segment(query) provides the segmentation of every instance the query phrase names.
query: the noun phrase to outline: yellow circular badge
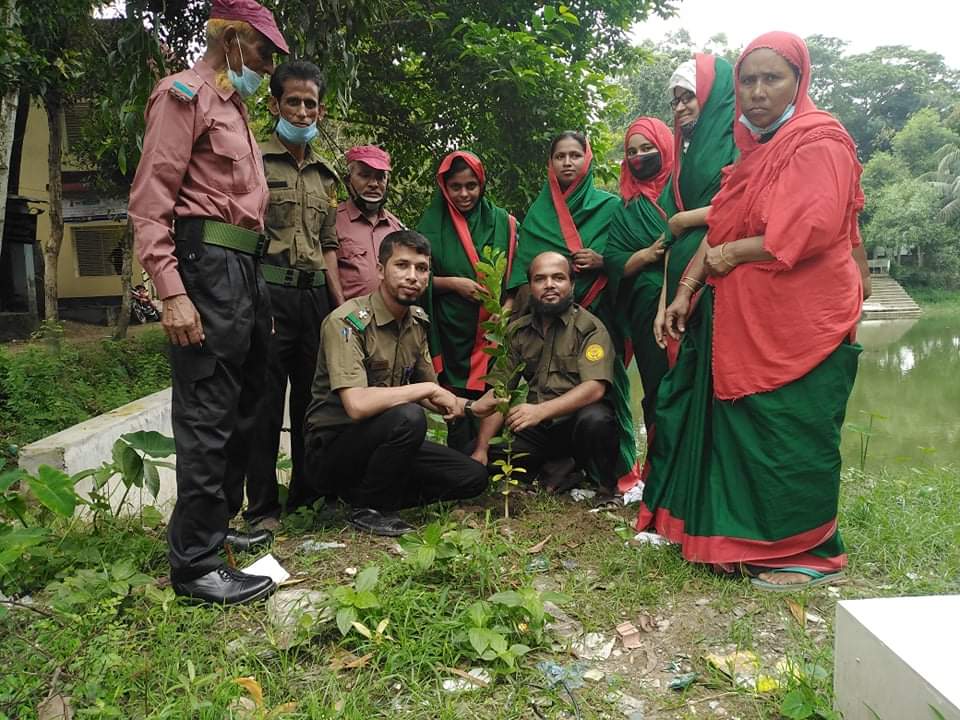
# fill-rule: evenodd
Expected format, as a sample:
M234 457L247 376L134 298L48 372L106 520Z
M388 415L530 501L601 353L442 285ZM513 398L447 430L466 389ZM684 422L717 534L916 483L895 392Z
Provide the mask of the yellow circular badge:
M598 344L590 344L585 351L585 358L591 362L597 362L604 358L604 351L602 346Z

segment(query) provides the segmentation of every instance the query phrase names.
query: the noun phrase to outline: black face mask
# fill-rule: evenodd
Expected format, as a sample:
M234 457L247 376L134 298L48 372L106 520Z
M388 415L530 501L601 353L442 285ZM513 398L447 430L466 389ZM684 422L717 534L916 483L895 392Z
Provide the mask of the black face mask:
M349 195L359 210L364 213L373 213L378 212L386 203L389 192L389 185L384 191L384 196L380 201L374 202L368 201L354 191L348 179L346 184Z
M656 152L633 156L628 159L628 166L632 176L636 179L641 181L650 179L657 175L662 168L662 161L661 152Z

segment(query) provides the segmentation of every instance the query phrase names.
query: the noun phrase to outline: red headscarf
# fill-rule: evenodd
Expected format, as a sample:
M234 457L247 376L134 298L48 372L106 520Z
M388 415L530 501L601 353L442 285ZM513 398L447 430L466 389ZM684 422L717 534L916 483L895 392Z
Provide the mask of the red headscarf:
M766 143L760 143L746 127L736 121L735 138L742 155L738 162L724 170L724 179L708 217L708 242L713 246L753 236L764 236L764 248L775 260L743 264L725 276L710 279L715 288L714 343L714 387L717 398L730 399L775 389L806 374L826 358L855 328L861 312L861 279L850 252L860 242L856 218L864 203L859 181L861 170L854 143L843 126L828 113L818 110L808 95L811 67L808 50L800 37L780 31L761 35L746 47L735 66L735 79L746 56L760 48L770 48L800 71L795 114ZM742 113L738 94L736 116Z
M478 157L467 151L457 150L444 157L436 173L436 182L445 200L453 226L471 263L475 268L479 260L479 256L472 240L466 219L451 199L444 180L444 175L450 170L455 159L461 158L477 178L482 189L486 186L485 171L482 163Z
M649 200L663 214L658 205L659 197L672 172L674 161L673 137L671 131L661 120L651 117L638 117L627 129L624 139L624 158L621 164L619 183L620 194L625 203L641 195ZM632 136L639 133L643 135L657 148L661 156L661 168L658 174L646 180L639 180L634 177L628 165L626 154L629 141Z

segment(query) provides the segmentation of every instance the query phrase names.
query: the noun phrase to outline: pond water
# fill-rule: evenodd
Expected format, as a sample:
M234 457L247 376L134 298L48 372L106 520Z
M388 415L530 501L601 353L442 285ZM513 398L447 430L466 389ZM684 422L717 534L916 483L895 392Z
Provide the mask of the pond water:
M848 407L842 443L845 466L859 466L861 434L849 426L868 428L873 414L873 424L867 459L867 469L876 469L883 465L903 465L910 466L960 464L960 311L951 314L935 311L930 316L914 320L865 321L860 324L857 337L863 347L857 379ZM635 417L641 418L640 402L642 392L634 364L629 370Z

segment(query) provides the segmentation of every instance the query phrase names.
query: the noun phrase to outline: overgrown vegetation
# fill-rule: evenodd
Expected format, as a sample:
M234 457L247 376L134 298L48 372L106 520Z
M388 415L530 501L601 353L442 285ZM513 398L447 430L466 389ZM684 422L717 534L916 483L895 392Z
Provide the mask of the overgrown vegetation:
M168 342L161 331L152 329L136 337L120 341L106 340L96 343L74 343L67 341L35 343L16 351L0 346L0 446L13 449L130 402L169 385ZM4 464L0 459L0 470Z
M644 700L647 718L695 717L705 702L719 697L727 712L744 717L831 717L832 617L837 598L954 592L960 589L960 533L954 511L960 501L956 469L935 470L846 474L841 512L843 533L851 551L850 581L835 593L823 588L794 596L794 609L782 597L757 593L747 582L722 579L683 561L674 549L624 544L614 532L632 520L632 509L595 515L568 501L545 496L518 495L513 508L522 521L495 520L492 504L463 512L442 507L413 512L410 519L426 525L418 535L403 540L401 556L391 540L358 536L344 527L281 537L273 551L302 587L320 590L329 608L299 622L293 641L281 644L263 605L226 610L185 605L155 579L166 571L162 530L116 519L96 533L85 525L51 523L73 560L52 585L21 605L6 603L0 661L8 670L0 680L0 717L35 718L37 705L52 692L70 696L79 717L170 718L260 717L237 710L251 686L263 693L265 707L281 708L285 718L493 718L573 717L572 693L583 718L618 717L618 693ZM544 631L554 606L583 623L585 630L612 637L614 624L648 614L657 628L643 635L642 649L586 665L601 668L606 677L569 692L547 680L537 665L543 661L570 664L566 646ZM737 686L702 660L706 654L734 649L756 651L767 672L781 659L790 669L769 692L757 693ZM684 663L697 672L697 681L679 693L665 686ZM344 542L346 549L310 550L308 540ZM472 691L445 692L443 681L460 681ZM487 671L474 684L461 676L476 666Z

